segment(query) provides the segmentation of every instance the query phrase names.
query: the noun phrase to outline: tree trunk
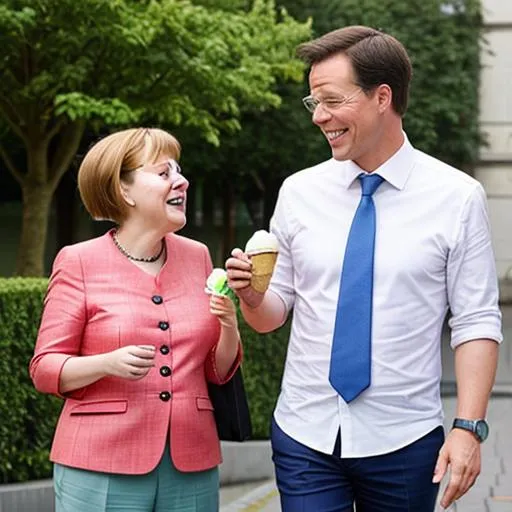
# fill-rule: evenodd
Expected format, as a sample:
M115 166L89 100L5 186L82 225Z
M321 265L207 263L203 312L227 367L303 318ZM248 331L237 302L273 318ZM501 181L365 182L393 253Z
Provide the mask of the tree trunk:
M65 173L59 184L55 193L56 223L56 242L57 250L74 242L74 235L76 221L75 204L77 200L76 185L76 180L72 173Z
M228 257L231 251L235 246L235 202L233 188L231 184L227 183L224 189L222 199L222 209L223 217L221 255L223 261Z
M212 177L208 176L203 180L202 195L202 219L203 225L208 226L214 226L214 203L215 193L212 191L216 190L215 185L212 181Z
M200 192L194 187L191 192L190 188L187 194L187 224L192 227L196 227L198 225L197 220L197 194Z
M85 120L79 120L71 124L60 126L60 133L45 133L43 129L36 125L27 130L27 135L25 140L27 155L27 173L23 176L17 172L22 189L23 203L22 227L15 274L21 276L41 276L45 274L44 259L50 209L53 195L63 175L68 169L78 149L85 127Z
M28 180L26 184L22 187L23 204L22 227L15 274L21 276L43 276L45 272L44 265L44 256L47 233L49 213L53 194L53 189L49 184L44 185L32 183Z
M262 196L259 192L255 197L254 190L246 189L242 196L245 205L253 227L255 231L256 230L265 228L265 226L262 226L262 219L260 214L261 210Z
M276 181L272 180L267 183L266 184L264 199L263 218L263 223L264 229L268 229L269 223L274 211L278 196L279 190L283 180Z

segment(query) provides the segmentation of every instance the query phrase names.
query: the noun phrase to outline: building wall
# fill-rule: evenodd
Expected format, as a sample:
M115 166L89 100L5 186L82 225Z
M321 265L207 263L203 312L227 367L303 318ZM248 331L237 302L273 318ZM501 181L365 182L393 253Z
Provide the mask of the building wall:
M481 127L487 138L488 146L482 148L480 154L480 162L474 175L485 187L489 200L489 208L498 272L501 279L505 279L507 275L512 279L512 231L511 227L512 213L512 0L483 0L484 21L487 29L485 37L486 43L482 53L481 98Z

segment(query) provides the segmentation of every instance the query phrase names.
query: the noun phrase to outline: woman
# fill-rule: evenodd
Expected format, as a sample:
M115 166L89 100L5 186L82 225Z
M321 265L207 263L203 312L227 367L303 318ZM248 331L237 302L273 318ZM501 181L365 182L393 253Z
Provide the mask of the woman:
M93 219L112 219L118 226L101 237L63 248L56 257L50 281L30 373L37 390L65 398L50 456L54 464L54 483L57 512L146 511L218 511L218 465L221 461L220 447L206 381L220 384L229 380L240 363L241 351L235 308L229 297L207 296L203 288L213 265L207 248L201 243L173 234L186 224L185 208L188 183L177 164L181 149L176 138L159 129L132 129L110 135L94 145L84 158L78 177L81 198Z

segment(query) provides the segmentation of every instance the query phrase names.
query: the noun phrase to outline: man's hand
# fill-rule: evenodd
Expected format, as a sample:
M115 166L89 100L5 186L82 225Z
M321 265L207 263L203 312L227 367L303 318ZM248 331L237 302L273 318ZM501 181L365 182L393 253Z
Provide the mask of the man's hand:
M255 308L259 306L263 300L264 294L257 292L250 286L251 276L251 270L252 266L250 258L240 248L236 248L231 252L231 257L227 259L225 265L227 273L228 285L237 295L242 300L251 308Z
M439 453L434 473L433 482L438 484L442 479L447 471L448 466L450 466L450 478L441 501L441 506L446 509L456 500L465 494L475 482L481 470L481 450L480 443L472 433L461 429L455 428L450 431Z

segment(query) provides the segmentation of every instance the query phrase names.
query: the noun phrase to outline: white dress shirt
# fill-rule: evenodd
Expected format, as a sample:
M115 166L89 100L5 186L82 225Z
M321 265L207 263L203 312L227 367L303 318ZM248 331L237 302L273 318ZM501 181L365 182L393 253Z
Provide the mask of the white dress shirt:
M440 396L441 358L440 342L443 320L450 309L451 344L453 348L469 340L484 338L502 342L497 280L484 192L480 184L469 176L413 148L406 139L400 150L376 170L385 180L373 195L377 219L374 269L371 386L348 405L336 392L328 380L331 350L343 257L350 227L361 196L358 176L362 171L354 162L330 160L292 175L283 183L271 223L271 230L279 239L280 251L270 287L293 313L292 325L281 391L274 416L281 429L296 441L321 452L332 453L339 427L341 431L341 457L361 457L388 453L412 443L442 423L443 415Z

